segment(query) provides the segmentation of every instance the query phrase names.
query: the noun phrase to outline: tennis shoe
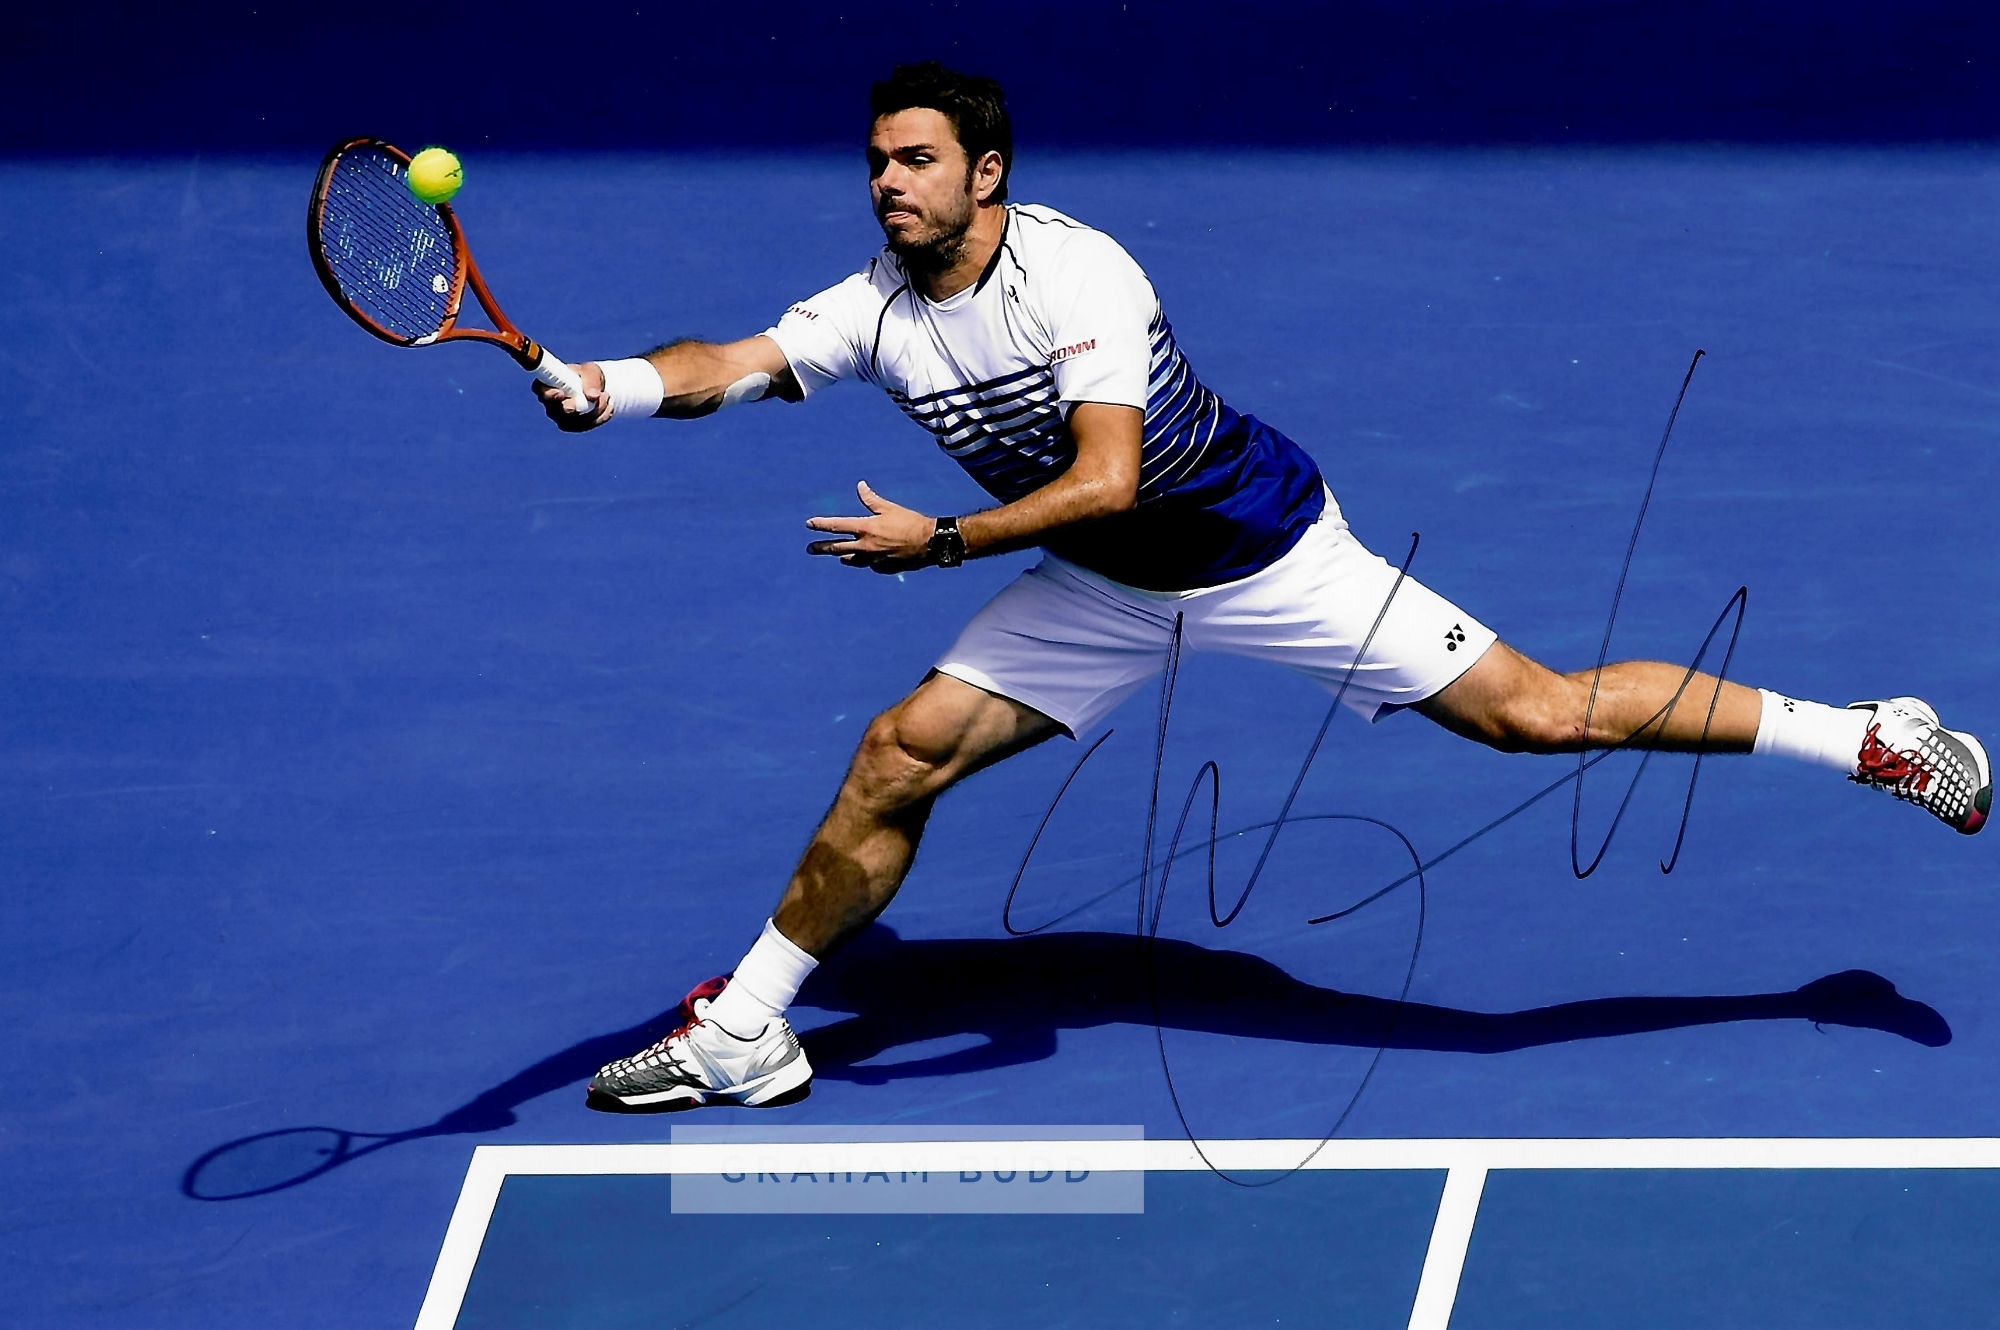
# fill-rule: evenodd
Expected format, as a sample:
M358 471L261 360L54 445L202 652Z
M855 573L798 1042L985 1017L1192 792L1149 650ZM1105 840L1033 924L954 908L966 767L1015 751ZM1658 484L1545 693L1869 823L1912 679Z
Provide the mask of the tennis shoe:
M1987 752L1974 734L1945 730L1932 708L1917 698L1902 697L1852 703L1850 709L1873 711L1851 780L1916 804L1965 835L1977 833L1986 822L1992 801L1992 776Z
M606 1064L589 1083L587 1105L609 1112L672 1112L713 1104L769 1108L795 1102L809 1095L812 1072L796 1034L781 1016L757 1031L740 1033L724 1030L707 1013L729 980L717 977L697 986L679 1005L680 1024L661 1040L636 1054Z

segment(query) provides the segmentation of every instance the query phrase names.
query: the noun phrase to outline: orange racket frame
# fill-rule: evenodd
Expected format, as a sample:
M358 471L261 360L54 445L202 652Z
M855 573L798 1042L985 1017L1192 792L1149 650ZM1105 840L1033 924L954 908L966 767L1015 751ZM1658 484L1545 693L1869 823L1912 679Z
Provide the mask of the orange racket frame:
M373 148L395 158L407 169L411 156L387 141L361 135L335 144L322 161L310 199L307 219L309 250L316 273L337 305L373 336L399 346L418 346L457 340L482 342L498 346L542 381L562 389L582 410L589 410L580 379L572 368L523 333L506 316L491 293L467 245L461 225L449 203L432 204L450 237L454 253L454 269L445 318L436 332L414 338L397 334L374 320L348 298L328 262L321 239L321 224L334 169L342 156L357 148ZM464 291L469 286L494 328L458 327Z

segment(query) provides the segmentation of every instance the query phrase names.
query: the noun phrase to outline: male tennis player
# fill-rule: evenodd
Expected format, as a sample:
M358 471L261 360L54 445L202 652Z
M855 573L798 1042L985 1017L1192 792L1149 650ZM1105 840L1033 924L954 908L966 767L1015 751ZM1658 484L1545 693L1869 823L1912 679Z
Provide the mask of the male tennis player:
M683 1002L681 1027L650 1048L605 1066L589 1085L592 1104L623 1111L790 1102L807 1092L812 1070L783 1014L815 965L885 908L908 872L934 800L964 776L1059 733L1079 736L1160 671L1178 618L1187 649L1227 651L1287 664L1325 685L1365 718L1409 707L1456 733L1506 751L1557 753L1619 745L1776 755L1816 763L1920 806L1965 834L1981 829L1992 801L1989 756L1973 735L1944 730L1928 705L1909 696L1835 707L1723 682L1659 662L1619 663L1594 673L1556 674L1501 643L1489 627L1361 546L1310 457L1278 429L1228 407L1194 376L1144 272L1113 239L1047 207L1006 203L1013 142L1000 86L932 63L901 67L871 91L870 194L887 246L856 275L794 306L766 333L729 344L675 343L642 357L581 366L592 409L573 415L552 388L537 388L550 415L569 431L655 415L689 418L765 396L795 402L842 378L877 383L994 497L997 506L957 517L922 514L858 485L866 517L814 516L812 553L880 572L957 566L962 560L1039 545L1044 557L980 610L916 689L870 723L842 786L760 937L729 978L704 982Z

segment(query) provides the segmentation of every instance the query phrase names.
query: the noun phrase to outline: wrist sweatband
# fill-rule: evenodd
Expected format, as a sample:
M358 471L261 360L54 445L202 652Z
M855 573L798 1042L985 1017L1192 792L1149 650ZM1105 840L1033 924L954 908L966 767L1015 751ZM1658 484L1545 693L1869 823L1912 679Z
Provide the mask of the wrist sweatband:
M636 419L654 416L664 400L664 384L657 371L646 358L629 358L598 363L603 377L605 398L610 403L612 419L625 418Z

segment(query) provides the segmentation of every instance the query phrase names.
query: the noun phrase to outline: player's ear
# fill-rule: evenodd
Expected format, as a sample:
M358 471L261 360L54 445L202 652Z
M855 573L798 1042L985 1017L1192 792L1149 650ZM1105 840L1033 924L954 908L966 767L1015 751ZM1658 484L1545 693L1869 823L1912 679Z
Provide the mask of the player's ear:
M997 150L989 150L981 156L974 166L972 183L975 200L982 203L987 202L996 191L1004 175L1004 159Z

